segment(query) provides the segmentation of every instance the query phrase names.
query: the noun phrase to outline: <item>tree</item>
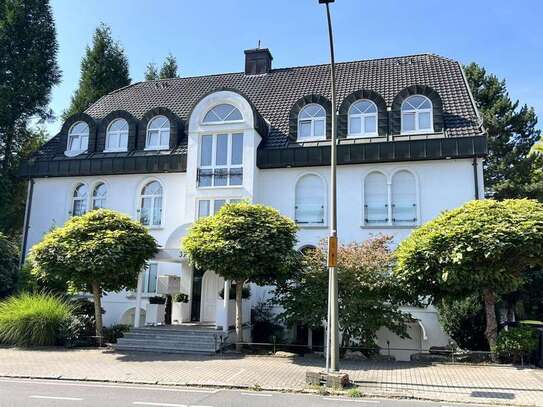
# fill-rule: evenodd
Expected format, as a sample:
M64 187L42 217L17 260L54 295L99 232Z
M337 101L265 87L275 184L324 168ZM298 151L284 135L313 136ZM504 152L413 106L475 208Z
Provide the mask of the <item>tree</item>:
M500 201L490 200L482 200L472 201L459 208L446 212L412 232L409 237L401 242L396 251L397 262L395 268L395 272L401 284L409 290L412 298L420 298L425 296L437 303L444 298L464 298L469 295L476 295L484 301L485 309L485 336L491 350L496 345L497 323L495 311L497 296L511 292L519 287L527 270L543 265L543 205L534 200L521 199Z
M81 77L79 82L79 86L72 97L70 106L63 114L64 119L78 112L83 112L93 103L103 96L115 90L130 84L128 60L123 49L120 44L112 39L111 32L111 28L102 22L97 28L94 34L91 47L87 46L85 55L81 62Z
M158 251L156 242L144 226L134 221L127 216L110 210L100 209L69 219L64 226L52 230L36 245L32 248L30 257L36 274L59 278L67 281L73 291L92 292L94 298L96 329L97 338L102 338L101 297L104 291L116 291L135 288L137 277L149 259Z
M10 241L6 236L1 233L0 234L0 299L4 298L11 294L16 289L18 280L18 264L19 258L17 246Z
M242 322L242 293L243 285L250 282L261 284L274 283L288 276L296 256L294 249L297 227L293 221L272 208L243 202L235 204L226 204L213 216L201 218L194 223L189 232L182 240L182 251L194 266L206 270L212 270L225 279L236 282L236 318L237 348L240 349L243 341Z
M146 69L146 71L144 75L146 81L155 80L159 79L159 75L157 67L155 63L148 63Z
M170 53L166 58L160 70L159 79L163 79L176 78L178 77L178 67L177 62L175 57Z
M526 105L519 107L519 101L512 101L507 92L505 80L500 80L494 75L487 73L485 69L474 63L465 67L466 76L475 100L479 107L488 137L488 154L484 162L484 178L487 196L497 199L518 198L535 198L543 201L543 184L540 177L534 177L534 172L541 168L543 161L530 153L531 147L541 138L541 131L536 128L537 122L537 116L533 108Z
M400 311L399 307L403 301L403 297L390 270L393 260L390 248L391 237L380 236L361 242L338 247L338 269L339 323L342 334L342 346L346 347L356 343L364 347L371 348L375 346L376 333L381 327L385 327L402 337L407 337L406 324L411 320L410 315ZM326 251L324 247L305 250L300 266L289 280L280 282L276 287L274 302L283 309L279 317L289 325L301 322L309 328L316 329L322 326L327 317L328 272Z

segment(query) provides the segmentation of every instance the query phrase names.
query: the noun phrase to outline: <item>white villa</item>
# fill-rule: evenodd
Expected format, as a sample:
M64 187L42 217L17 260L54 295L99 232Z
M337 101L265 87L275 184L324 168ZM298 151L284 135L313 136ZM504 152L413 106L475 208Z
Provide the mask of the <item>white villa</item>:
M227 332L233 323L233 306L219 297L220 288L229 289L229 283L210 271L196 272L180 254L180 240L198 217L211 215L227 202L245 199L274 207L299 223L298 248L317 245L328 233L328 219L331 112L328 65L272 69L272 56L268 49L245 50L245 72L141 82L135 83L104 96L84 112L68 118L60 131L21 170L30 181L24 241L26 253L52 227L89 210L107 207L127 214L147 226L162 248L139 280L136 292L108 293L103 300L105 324L128 323L144 324L148 298L157 294L157 285L176 282L189 299L172 323L204 323ZM341 242L362 241L375 234L392 235L396 244L414 228L443 212L483 195L482 160L486 153L486 138L461 65L454 60L428 54L339 63L337 67L338 117L338 233ZM379 332L379 345L410 349L425 349L450 342L440 327L435 308L409 309L417 320L409 328L412 339L402 340L384 329ZM247 322L250 307L269 296L270 287L255 287L245 305ZM408 358L411 352L398 352L398 358Z

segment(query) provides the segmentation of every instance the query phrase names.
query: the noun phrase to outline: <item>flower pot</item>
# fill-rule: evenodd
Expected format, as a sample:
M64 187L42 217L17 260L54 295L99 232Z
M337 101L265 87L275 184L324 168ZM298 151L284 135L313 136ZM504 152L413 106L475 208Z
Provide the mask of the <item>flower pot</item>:
M146 317L145 321L146 325L155 325L164 324L165 312L165 304L147 304L146 309Z
M190 312L189 303L173 302L172 305L172 324L178 324L186 322L189 322L190 315L189 310Z

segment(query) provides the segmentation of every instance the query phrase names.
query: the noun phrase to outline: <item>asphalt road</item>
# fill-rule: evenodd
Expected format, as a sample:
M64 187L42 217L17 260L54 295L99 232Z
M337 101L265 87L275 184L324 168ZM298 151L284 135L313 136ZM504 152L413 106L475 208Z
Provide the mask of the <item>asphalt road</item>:
M25 406L42 407L83 407L92 406L109 407L136 406L163 407L269 407L273 406L304 407L329 407L333 406L352 407L374 406L379 407L448 407L452 404L407 400L395 400L362 398L358 399L302 394L277 393L260 391L256 392L246 391L172 387L153 385L138 385L50 380L0 378L0 407L21 407ZM463 405L453 404L458 407Z

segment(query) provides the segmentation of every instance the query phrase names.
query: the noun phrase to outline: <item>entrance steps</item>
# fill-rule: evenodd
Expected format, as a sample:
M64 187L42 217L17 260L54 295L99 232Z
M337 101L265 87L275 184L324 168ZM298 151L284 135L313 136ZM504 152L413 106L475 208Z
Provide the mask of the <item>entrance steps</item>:
M213 354L219 351L224 347L227 337L223 331L216 330L214 325L170 325L168 326L152 326L137 328L133 328L117 341L113 348L120 351L135 351L148 352L173 353Z

